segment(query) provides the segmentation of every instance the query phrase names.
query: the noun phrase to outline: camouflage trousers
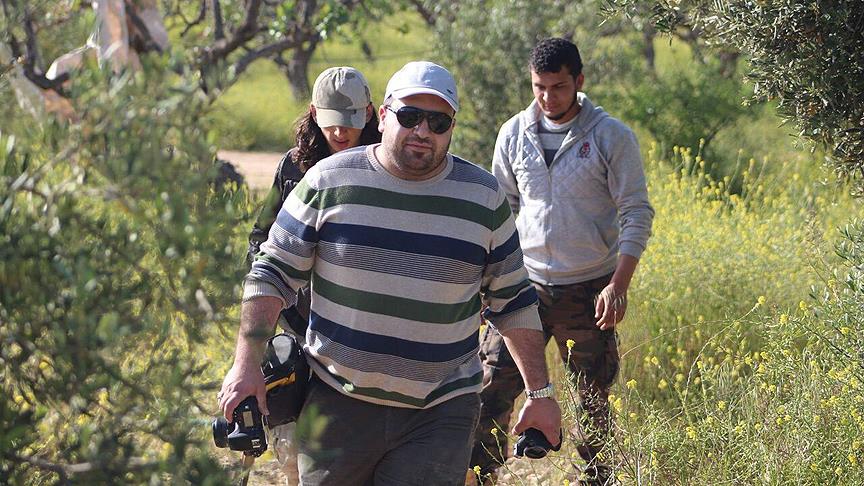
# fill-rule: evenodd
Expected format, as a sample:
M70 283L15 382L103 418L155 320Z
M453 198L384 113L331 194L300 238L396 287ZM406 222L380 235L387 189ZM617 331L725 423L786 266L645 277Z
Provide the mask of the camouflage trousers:
M619 361L617 337L614 330L598 330L594 316L594 299L610 281L611 275L607 276L577 284L560 286L546 286L534 283L540 300L539 313L543 324L546 341L554 337L562 359L566 360L569 352L568 366L585 414L576 436L581 439L577 449L581 457L594 469L608 469L598 462L597 456L607 441L612 427L608 400L609 390L618 373ZM481 397L482 406L470 466L479 465L483 475L491 473L504 462L510 449L505 433L509 431L511 415L515 399L524 389L523 381L501 335L492 326L487 326L481 341L480 352L484 373ZM567 340L573 340L574 344L568 351ZM492 428L497 428L503 432L492 435Z

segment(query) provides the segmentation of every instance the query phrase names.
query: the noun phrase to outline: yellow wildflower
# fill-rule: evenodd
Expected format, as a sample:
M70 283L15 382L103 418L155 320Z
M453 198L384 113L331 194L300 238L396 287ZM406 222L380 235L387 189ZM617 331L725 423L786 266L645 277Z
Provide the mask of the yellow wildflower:
M626 385L628 389L635 389L637 385L637 381L634 379L630 379L632 380L627 381Z
M570 350L574 347L575 343L575 341L571 339L568 339L566 342L566 346L568 350Z

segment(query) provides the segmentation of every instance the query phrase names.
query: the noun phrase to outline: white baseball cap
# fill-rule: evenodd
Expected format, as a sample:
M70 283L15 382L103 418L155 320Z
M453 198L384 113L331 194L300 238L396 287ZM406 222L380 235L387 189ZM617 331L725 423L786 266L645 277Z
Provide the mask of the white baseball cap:
M459 107L457 90L455 81L450 72L442 66L426 61L415 61L408 63L393 75L387 85L385 95L385 103L392 98L398 99L419 94L430 94L440 97L450 105L458 113Z
M371 95L367 81L357 69L350 67L331 67L322 72L315 81L312 92L312 104L315 108L316 117L316 123L323 128L334 126L350 127L360 129L366 125L367 106L371 103Z

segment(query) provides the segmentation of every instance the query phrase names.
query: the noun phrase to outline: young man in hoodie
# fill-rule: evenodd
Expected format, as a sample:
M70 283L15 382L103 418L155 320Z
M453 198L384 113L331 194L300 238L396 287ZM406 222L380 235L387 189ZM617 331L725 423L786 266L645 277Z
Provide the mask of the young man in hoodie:
M547 340L554 336L562 358L572 372L587 419L580 425L578 451L587 464L580 484L598 485L614 483L614 471L597 456L608 439L611 428L608 394L620 366L615 326L623 319L627 305L627 289L650 234L654 212L648 201L645 177L637 140L629 128L592 103L582 90L584 78L580 53L572 42L557 37L540 41L533 50L529 64L534 100L527 109L507 121L499 131L492 164L493 172L505 192L514 215L529 277L540 297L540 314ZM492 428L506 429L515 399L523 388L515 364L499 333L489 326L480 345L484 369L481 416L476 434L471 466L480 465L482 474L491 474L504 460L500 453L507 450L506 438L492 433Z

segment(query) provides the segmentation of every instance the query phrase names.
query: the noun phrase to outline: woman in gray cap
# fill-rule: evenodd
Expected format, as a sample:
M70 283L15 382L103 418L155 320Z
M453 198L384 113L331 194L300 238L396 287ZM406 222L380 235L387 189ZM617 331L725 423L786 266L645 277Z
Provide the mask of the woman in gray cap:
M307 112L298 119L295 125L296 145L284 155L278 165L273 184L250 234L247 260L251 264L259 250L260 245L267 239L270 228L275 221L279 211L288 195L299 182L305 172L319 161L337 152L363 145L370 145L381 141L376 112L371 102L370 87L361 72L351 67L332 67L322 72L313 84L312 101ZM271 431L271 440L275 454L289 484L299 484L296 451L293 441L294 423L274 427ZM303 340L308 322L309 294L302 290L298 294L298 305L282 310L278 323L282 328Z
M307 112L297 120L295 132L296 145L283 156L277 168L273 185L265 199L265 203L249 236L248 261L252 262L261 245L267 238L269 231L284 201L306 171L322 159L340 151L362 145L368 145L380 142L381 135L377 128L378 121L367 81L361 72L351 67L331 67L321 73L313 84L312 101Z

